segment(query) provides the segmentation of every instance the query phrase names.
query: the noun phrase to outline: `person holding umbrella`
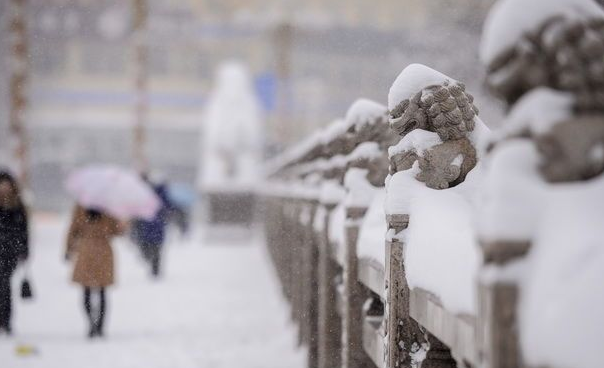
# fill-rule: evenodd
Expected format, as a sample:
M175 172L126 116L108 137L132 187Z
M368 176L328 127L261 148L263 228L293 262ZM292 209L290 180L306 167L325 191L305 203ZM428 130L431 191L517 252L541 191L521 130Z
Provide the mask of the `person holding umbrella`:
M28 247L28 219L25 207L22 203L17 182L11 174L5 171L0 171L0 333L4 332L10 336L12 333L11 318L12 312L12 301L11 278L19 262L24 262L28 257L29 252Z
M124 222L136 217L152 218L160 208L160 201L152 190L134 172L113 166L90 166L76 171L68 178L66 189L77 201L67 239L65 258L75 260L72 280L83 287L84 295L84 306L90 326L88 336L91 338L104 335L103 326L106 318L107 298L106 288L114 283L114 258L110 240L124 232ZM97 301L93 307L93 296Z
M161 259L163 245L165 241L168 217L172 209L172 204L168 197L167 186L159 180L154 183L147 174L142 174L141 177L154 191L161 202L161 206L154 217L150 219L137 219L132 222L132 231L133 239L140 249L146 261L148 261L151 267L151 275L155 278L159 277L160 273Z

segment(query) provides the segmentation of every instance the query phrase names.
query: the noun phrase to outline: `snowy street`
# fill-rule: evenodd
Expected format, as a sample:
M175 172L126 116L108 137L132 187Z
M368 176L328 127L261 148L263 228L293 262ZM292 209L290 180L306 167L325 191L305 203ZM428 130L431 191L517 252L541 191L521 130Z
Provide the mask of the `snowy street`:
M65 219L48 215L38 215L33 218L33 251L32 277L35 299L27 303L17 296L21 275L19 271L14 279L15 313L13 337L0 336L0 359L2 368L45 367L181 368L196 367L295 368L305 366L305 351L296 345L296 332L289 320L287 310L260 239L251 246L236 244L201 244L199 233L186 243L171 240L165 250L164 276L158 281L150 279L147 265L142 262L136 249L123 239L115 243L117 283L108 290L108 318L105 338L91 341L85 337L87 328L82 305L82 290L70 281L71 265L63 261L63 243L67 225ZM18 354L30 348L34 351L30 354Z

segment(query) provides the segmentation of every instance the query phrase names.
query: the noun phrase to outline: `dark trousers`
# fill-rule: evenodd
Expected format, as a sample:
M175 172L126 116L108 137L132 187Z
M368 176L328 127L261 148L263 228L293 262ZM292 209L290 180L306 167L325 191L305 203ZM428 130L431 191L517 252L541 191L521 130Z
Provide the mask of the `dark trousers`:
M98 288L94 289L86 287L84 289L84 304L85 310L89 319L90 327L90 334L91 336L103 334L103 329L106 311L106 301L105 288ZM93 294L97 294L95 299L97 299L93 306Z
M153 276L158 276L160 272L161 262L161 252L162 244L145 243L141 245L143 254L146 260L150 263L151 267L151 271Z
M10 325L12 310L12 301L11 278L11 274L0 274L0 329L10 330Z
M151 259L150 259L152 271L152 275L154 276L158 276L160 272L161 252L160 246L156 246L152 253Z

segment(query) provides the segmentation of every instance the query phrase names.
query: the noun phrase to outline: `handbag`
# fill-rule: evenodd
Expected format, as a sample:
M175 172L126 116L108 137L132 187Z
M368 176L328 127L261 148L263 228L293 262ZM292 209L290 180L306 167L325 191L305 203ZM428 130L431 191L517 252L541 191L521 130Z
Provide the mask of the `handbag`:
M30 265L28 261L25 265L24 269L23 278L21 282L21 289L20 291L22 300L23 299L29 299L33 298L33 294L29 275L30 273L29 271Z
M33 298L33 294L32 291L31 284L28 277L26 276L22 279L21 286L21 298L24 299L29 299Z

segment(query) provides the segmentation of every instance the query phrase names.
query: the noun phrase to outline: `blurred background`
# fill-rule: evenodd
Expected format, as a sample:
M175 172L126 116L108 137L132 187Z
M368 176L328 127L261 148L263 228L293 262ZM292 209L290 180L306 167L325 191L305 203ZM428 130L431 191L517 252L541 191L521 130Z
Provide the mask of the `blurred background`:
M249 69L257 97L264 111L263 150L265 157L271 156L316 129L343 115L355 98L366 97L385 104L389 87L401 70L412 61L424 63L468 84L488 125L497 125L498 110L482 88L483 73L477 55L481 24L492 1L477 0L51 0L0 0L0 165L15 167L20 161L15 157L20 138L27 142L27 153L22 161L27 170L35 207L44 210L64 210L70 203L62 189L65 176L72 168L93 162L105 162L137 166L138 160L173 180L193 185L202 164L203 109L212 90L215 71L226 60L238 60ZM22 72L24 102L15 101L16 89L10 86ZM11 5L23 7L24 28L16 27ZM20 111L19 119L10 119L15 109ZM20 36L23 48L13 47Z

